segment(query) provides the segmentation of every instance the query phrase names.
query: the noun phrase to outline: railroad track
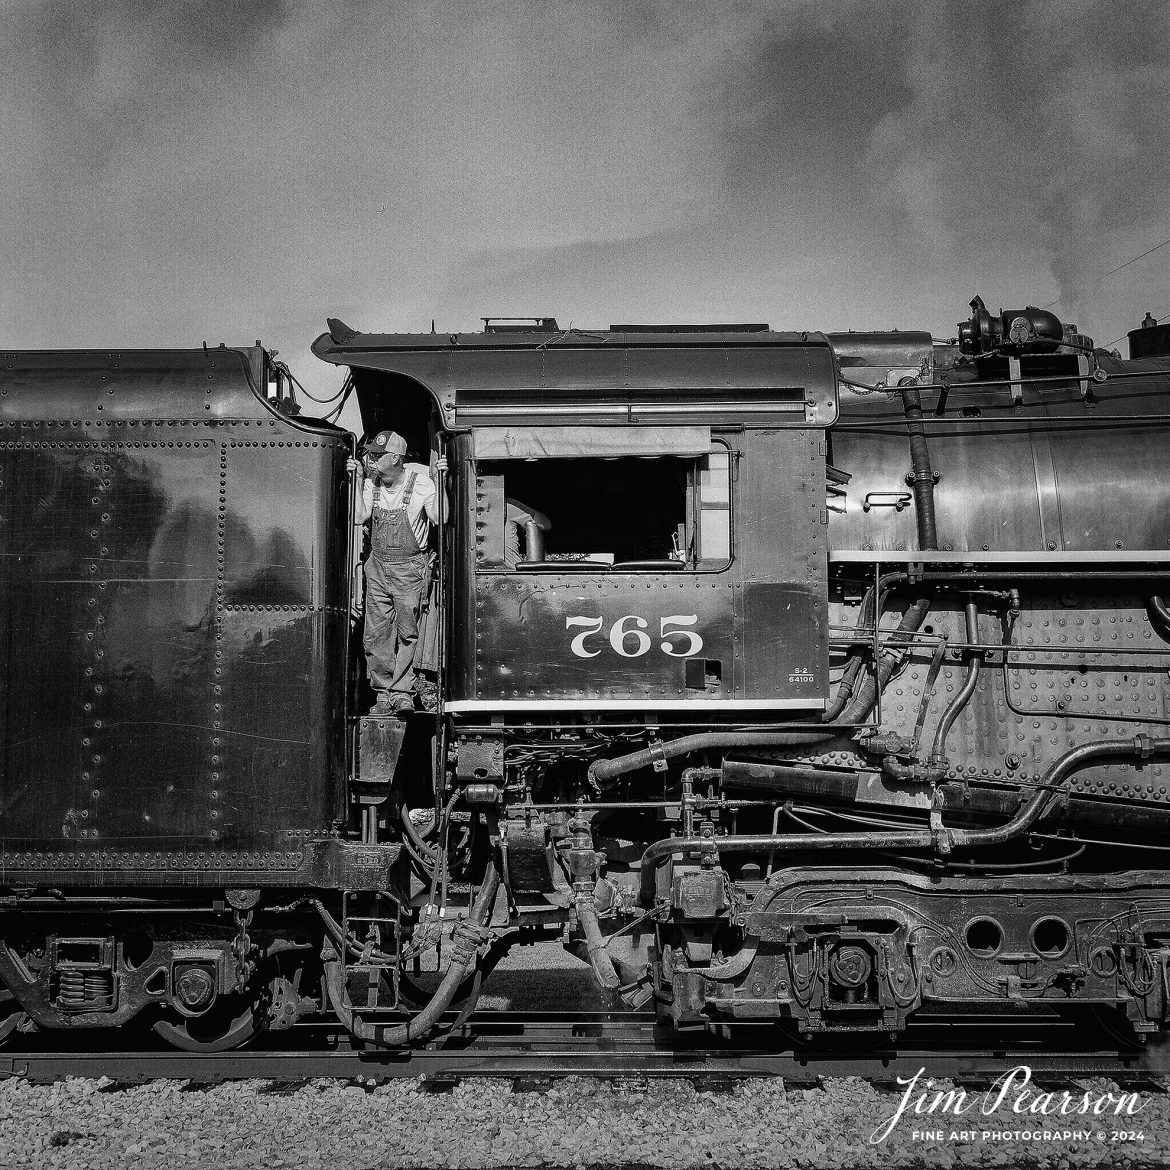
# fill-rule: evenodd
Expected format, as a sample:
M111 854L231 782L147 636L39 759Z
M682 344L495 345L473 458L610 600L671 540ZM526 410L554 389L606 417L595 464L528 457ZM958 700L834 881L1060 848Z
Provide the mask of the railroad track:
M599 1013L541 1013L482 1012L424 1047L401 1051L352 1046L349 1035L329 1025L300 1025L274 1046L223 1053L189 1053L155 1047L115 1051L80 1051L75 1047L0 1053L0 1078L17 1076L41 1083L70 1077L105 1078L117 1085L165 1078L207 1084L228 1080L259 1079L295 1084L316 1078L378 1081L394 1078L418 1078L438 1090L466 1077L497 1076L536 1084L569 1076L626 1077L685 1077L717 1087L745 1077L780 1076L795 1084L811 1084L823 1078L858 1076L889 1085L925 1069L930 1077L987 1084L1017 1065L1027 1065L1036 1080L1053 1083L1105 1076L1124 1084L1164 1093L1170 1080L1170 1053L1164 1048L1083 1047L1075 1027L1065 1022L1016 1024L997 1018L923 1022L908 1030L899 1044L861 1047L835 1044L777 1047L777 1032L761 1028L730 1040L705 1035L683 1036L659 1028L652 1017Z

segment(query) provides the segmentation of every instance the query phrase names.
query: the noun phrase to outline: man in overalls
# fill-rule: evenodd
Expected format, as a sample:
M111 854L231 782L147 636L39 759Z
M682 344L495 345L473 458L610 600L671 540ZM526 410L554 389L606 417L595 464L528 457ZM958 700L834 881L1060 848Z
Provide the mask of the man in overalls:
M357 518L359 523L371 522L370 552L365 564L365 610L364 643L369 680L378 697L374 711L398 712L413 710L415 683L414 658L419 634L418 617L428 575L429 556L426 550L430 523L440 523L439 497L424 465L405 462L407 441L395 432L382 431L366 446L365 477ZM435 466L442 470L446 461L440 460Z

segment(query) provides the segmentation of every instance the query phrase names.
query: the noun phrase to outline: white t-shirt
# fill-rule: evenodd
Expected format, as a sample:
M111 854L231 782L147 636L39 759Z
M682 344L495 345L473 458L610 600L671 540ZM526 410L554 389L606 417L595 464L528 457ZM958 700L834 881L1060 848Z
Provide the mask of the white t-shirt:
M429 476L427 467L416 463L405 463L404 468L404 477L395 488L391 489L380 483L376 485L373 478L367 478L364 483L362 514L363 521L370 518L376 509L389 511L401 508L406 485L413 472L416 477L406 509L408 520L420 549L425 549L431 515L436 509L436 489Z

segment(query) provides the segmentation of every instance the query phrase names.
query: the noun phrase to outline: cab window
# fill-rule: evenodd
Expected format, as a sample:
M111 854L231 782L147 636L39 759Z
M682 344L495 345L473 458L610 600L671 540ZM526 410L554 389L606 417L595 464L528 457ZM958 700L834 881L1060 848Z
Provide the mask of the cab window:
M475 492L477 567L507 571L715 571L727 565L731 557L731 514L730 453L725 445L714 440L707 455L684 457L670 455L562 458L490 459L477 462Z

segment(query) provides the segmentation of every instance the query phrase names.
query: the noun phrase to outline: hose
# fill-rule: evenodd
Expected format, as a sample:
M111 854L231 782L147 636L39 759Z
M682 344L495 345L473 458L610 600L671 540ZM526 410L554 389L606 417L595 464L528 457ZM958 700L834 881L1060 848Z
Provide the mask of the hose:
M928 764L925 768L919 763L904 764L893 755L886 756L882 762L882 769L885 774L898 781L927 781L936 783L945 777L948 765L945 753L945 742L951 728L975 691L982 662L982 651L974 650L968 664L966 677L960 690L946 707L937 728ZM965 621L968 644L978 644L978 614L975 602L967 601L965 608ZM926 706L925 695L919 725Z
M576 905L578 920L583 930L587 946L588 955L596 976L601 986L609 990L615 990L621 986L621 981L606 948L606 941L600 928L596 907L593 898L587 894L578 897Z
M469 970L478 962L478 943L486 936L485 925L490 917L500 884L499 874L493 857L488 863L478 894L469 912L468 922L456 928L454 957L429 1003L407 1023L395 1025L379 1024L362 1019L352 1005L346 989L343 964L336 955L325 954L325 975L330 1003L344 1026L357 1038L392 1047L398 1047L419 1039L430 1031L454 999Z
M860 654L855 654L850 660L846 666L833 699L829 705L822 714L822 720L827 723L832 723L838 719L852 693L862 665L862 659Z
M873 708L878 694L885 686L902 660L902 648L907 644L922 625L931 606L928 599L919 599L908 608L895 631L889 636L879 656L875 672L865 676L856 692L839 716L839 724L852 725L862 722Z
M439 851L436 847L427 844L422 838L410 817L410 811L404 803L400 810L400 819L404 834L419 854L425 859L428 864L432 864L437 860Z
M883 608L884 596L893 582L906 580L907 575L903 572L885 574L874 584L869 585L864 595L859 610L855 631L859 636L871 625L879 625ZM852 694L863 663L861 648L854 646L833 698L821 716L822 722L831 723L838 720Z

